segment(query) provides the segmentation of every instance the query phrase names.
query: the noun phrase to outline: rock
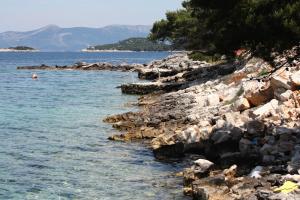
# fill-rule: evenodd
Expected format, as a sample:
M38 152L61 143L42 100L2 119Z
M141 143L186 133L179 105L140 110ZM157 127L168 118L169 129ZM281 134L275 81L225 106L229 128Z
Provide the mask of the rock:
M210 106L215 106L219 104L220 102L220 98L218 94L212 94L208 96L207 99L207 105Z
M204 173L208 172L209 169L213 166L214 166L214 163L211 162L207 160L203 159L199 159L195 161L194 160L194 164L196 164L196 170L195 168L196 173Z
M267 155L271 154L274 150L274 146L267 143L266 144L265 143L261 149L260 148L260 153L263 155Z
M263 167L262 166L258 166L254 168L249 175L251 178L259 179L262 178L261 173L262 173Z
M292 174L298 173L298 172L300 169L300 145L298 145L295 147L295 151L290 163L288 165L287 169L289 173L294 173Z
M242 84L245 92L244 98L245 97L252 105L257 106L261 105L271 100L274 96L274 91L270 84L271 83L266 82L260 83L262 82L254 81L250 81Z
M289 90L285 91L285 92L280 94L279 96L279 100L283 101L287 101L288 100L292 97L293 93L291 90Z
M274 163L276 159L275 156L271 155L264 155L262 161L264 164L270 164Z
M249 109L251 106L249 102L246 98L239 98L234 104L235 109L238 111L243 111Z
M247 133L253 136L258 136L263 133L264 133L265 129L266 129L266 125L261 121L257 120L253 120L248 122L247 121L246 127Z
M278 100L274 99L273 100L266 104L260 107L253 112L253 113L257 118L261 118L266 117L269 115L273 114L274 115L276 114L276 110L278 107L278 102L279 104Z
M242 154L245 155L252 151L252 148L253 144L250 140L243 138L242 138L239 143L239 149Z
M223 173L227 179L231 179L235 177L237 172L237 165L232 165L229 169L225 169L223 172Z
M300 86L300 71L296 71L298 72L292 74L291 79L291 83L292 81L293 86L298 87Z
M285 181L291 181L300 183L300 175L298 174L293 175L289 174L286 175L281 178Z
M284 69L286 68L282 68L280 69L274 74L273 75L271 79L271 84L273 88L273 89L278 88L284 88L288 90L291 89L291 86L289 78L290 74L289 72Z

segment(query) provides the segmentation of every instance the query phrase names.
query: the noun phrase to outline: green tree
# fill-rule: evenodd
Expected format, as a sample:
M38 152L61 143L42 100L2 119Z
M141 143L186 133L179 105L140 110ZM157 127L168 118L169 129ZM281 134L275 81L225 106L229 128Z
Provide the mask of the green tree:
M176 47L181 47L187 49L192 49L196 50L204 48L212 52L226 54L232 54L234 50L241 48L247 48L252 50L256 53L266 57L271 50L280 51L291 47L300 41L300 0L208 0L186 0L183 4L184 9L173 12L168 12L165 19L154 24L150 38L156 40L163 40L167 39L173 42Z

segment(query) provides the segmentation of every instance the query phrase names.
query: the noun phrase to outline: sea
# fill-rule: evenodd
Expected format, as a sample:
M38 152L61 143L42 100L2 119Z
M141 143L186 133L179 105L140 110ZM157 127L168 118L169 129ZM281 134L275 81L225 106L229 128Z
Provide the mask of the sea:
M0 56L0 199L14 199L18 200L29 199L47 200L80 199L91 200L95 199L108 200L150 200L189 199L182 194L182 178L174 176L182 167L180 162L163 162L155 159L152 152L146 145L139 142L130 143L114 142L107 139L110 135L119 133L108 124L101 122L107 116L137 110L137 107L131 106L132 102L137 102L138 96L128 95L123 95L117 87L124 83L128 83L138 81L136 73L101 71L37 71L17 70L17 66L48 65L68 65L80 62L140 63L146 63L169 56L170 52L119 52L109 53L51 52L18 53L14 52L6 53L1 51ZM39 78L35 81L31 77L32 73L37 73Z

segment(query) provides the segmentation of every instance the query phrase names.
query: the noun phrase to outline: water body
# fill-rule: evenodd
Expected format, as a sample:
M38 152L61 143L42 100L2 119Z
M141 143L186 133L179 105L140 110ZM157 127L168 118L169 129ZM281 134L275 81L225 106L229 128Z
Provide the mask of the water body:
M151 53L0 53L0 199L101 199L139 199L143 200L152 199L183 199L181 188L182 180L171 175L177 171L179 166L175 163L162 163L155 160L151 151L141 144L135 143L123 143L107 141L107 137L117 132L101 120L106 116L136 109L125 105L129 102L137 101L137 96L122 95L119 89L115 89L118 85L135 80L136 76L129 73L116 72L76 71L37 71L39 79L35 81L31 79L32 71L17 71L16 67L21 66L47 64L52 65L65 65L72 64L78 61L92 62L133 63L146 63L154 59L164 58L169 53Z

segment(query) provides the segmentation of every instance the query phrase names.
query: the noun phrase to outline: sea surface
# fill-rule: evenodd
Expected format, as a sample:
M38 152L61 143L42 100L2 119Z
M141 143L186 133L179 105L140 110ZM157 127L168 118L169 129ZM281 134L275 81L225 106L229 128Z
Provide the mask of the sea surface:
M40 200L85 199L89 200L96 199L146 200L158 199L185 199L182 194L182 179L174 176L180 167L180 163L163 163L155 160L151 151L145 145L138 143L128 143L112 142L106 139L115 132L110 125L103 123L102 119L110 115L138 109L128 105L128 102L136 102L138 97L134 96L123 95L116 87L123 83L136 81L136 74L119 72L89 71L22 71L16 70L17 66L38 65L42 64L53 65L66 65L81 61L87 62L136 63L147 63L155 59L166 57L169 53L165 52L115 53L43 53L0 53L0 199L36 199ZM38 74L39 80L32 80L30 75L34 72Z

